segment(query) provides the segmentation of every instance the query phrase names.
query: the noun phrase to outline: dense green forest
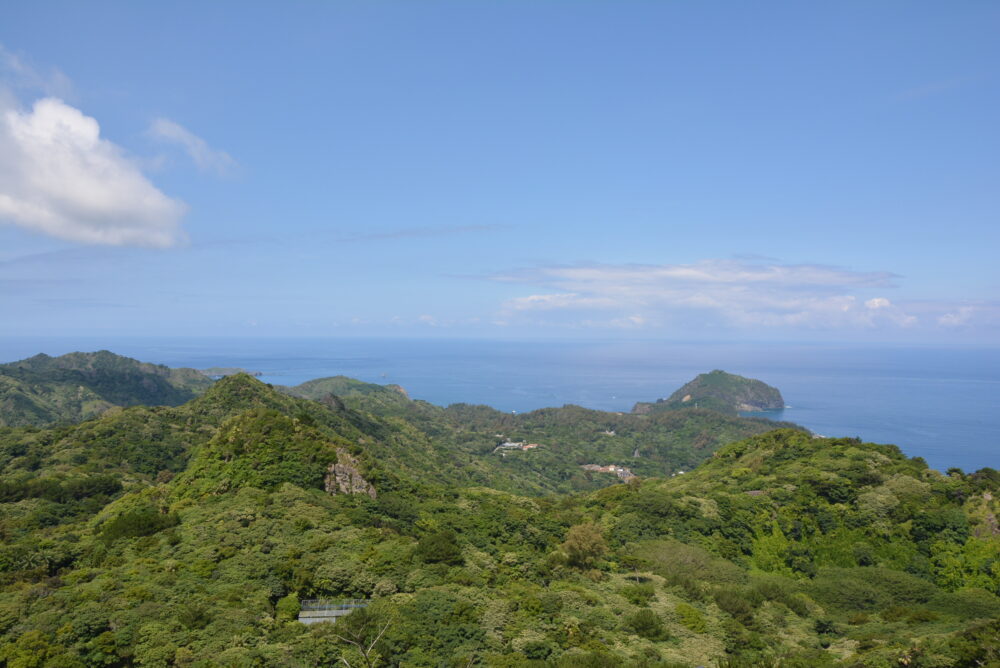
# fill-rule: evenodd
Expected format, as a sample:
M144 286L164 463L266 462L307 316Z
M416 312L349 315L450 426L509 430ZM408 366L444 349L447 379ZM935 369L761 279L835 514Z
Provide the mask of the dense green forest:
M203 374L193 369L172 369L165 366L144 363L106 351L93 353L73 353L56 357L40 354L25 360L0 365L0 426L45 425L56 423L71 423L97 416L116 406L153 405L178 405L190 400L212 382Z
M816 437L801 429L699 409L623 415L567 407L511 416L482 406L438 407L408 398L402 390L333 377L294 388L272 388L244 374L221 379L184 405L118 407L78 424L0 427L0 665L10 666L622 666L982 666L1000 663L1000 472L936 472L892 446ZM371 603L334 624L302 625L297 619L302 600L319 598L369 599ZM627 464L638 476L627 480L579 469L590 462ZM501 442L539 443L533 450L496 450Z
M636 475L664 477L690 469L706 459L721 445L780 427L803 429L796 425L755 418L744 418L703 409L658 413L650 416L592 410L571 405L519 414L504 413L483 405L455 404L445 408L409 399L401 387L370 384L344 377L317 379L282 391L295 396L317 400L335 408L350 408L418 428L444 457L440 464L443 470L465 463L471 470L485 470L485 474L471 479L476 483L519 493L567 492L597 489L615 482L614 476L581 469L586 464L627 466ZM527 451L514 448L496 449L504 441L539 445Z

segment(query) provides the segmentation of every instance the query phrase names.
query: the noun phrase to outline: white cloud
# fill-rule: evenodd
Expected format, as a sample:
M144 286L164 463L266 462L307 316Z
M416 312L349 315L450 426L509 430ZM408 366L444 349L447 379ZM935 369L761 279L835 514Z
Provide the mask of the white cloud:
M974 306L961 306L954 310L940 315L937 319L938 324L946 327L953 328L967 326L982 309Z
M152 184L121 148L100 136L99 122L55 97L36 101L31 111L0 107L0 219L46 235L82 243L163 247L172 245L182 238L180 220L187 208L183 203L165 195Z
M865 306L870 312L877 313L877 315L902 327L910 327L917 324L918 318L905 312L886 298L882 297L878 297L870 299L865 302Z
M14 102L13 92L6 90L5 86L23 90L38 91L45 95L65 98L72 95L73 87L68 77L59 70L54 68L47 72L42 72L29 64L23 57L8 50L0 43L0 80L5 85L0 87L0 105L6 100L9 105Z
M707 260L691 264L657 265L598 265L546 267L492 277L500 281L530 283L550 289L546 292L512 299L505 303L500 316L505 320L536 317L550 324L645 327L746 327L867 328L885 325L909 327L918 320L880 295L866 299L858 294L892 287L893 274L885 272L859 272L823 265L762 263L733 260Z
M150 125L149 134L159 140L179 145L189 156L200 170L214 172L220 175L225 175L231 172L236 166L236 161L224 151L213 149L200 137L191 132L179 124L166 118L158 118Z
M541 294L511 299L507 303L508 308L516 311L560 309L565 308L607 308L616 306L616 301L610 298L594 297L587 297L574 293L566 293L564 294Z
M880 298L873 298L865 302L866 307L871 310L875 310L889 308L891 307L891 303L888 299L879 297Z

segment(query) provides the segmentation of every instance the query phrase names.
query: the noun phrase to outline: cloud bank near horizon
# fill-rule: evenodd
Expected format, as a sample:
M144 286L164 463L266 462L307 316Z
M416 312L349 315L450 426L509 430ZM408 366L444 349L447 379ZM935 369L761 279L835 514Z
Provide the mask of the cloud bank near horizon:
M676 329L801 329L860 330L882 328L906 330L924 326L956 327L969 325L975 320L997 320L997 306L896 301L884 296L896 288L897 275L881 271L864 272L822 265L709 259L689 264L640 265L636 264L597 264L541 267L492 276L494 281L533 284L544 291L507 300L500 309L499 324L538 324L573 327Z

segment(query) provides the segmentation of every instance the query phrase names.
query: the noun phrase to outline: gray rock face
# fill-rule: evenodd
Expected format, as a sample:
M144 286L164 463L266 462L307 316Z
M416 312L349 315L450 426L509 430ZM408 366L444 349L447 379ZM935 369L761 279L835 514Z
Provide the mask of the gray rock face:
M357 460L341 448L337 449L338 460L328 466L324 481L325 491L330 494L366 494L374 499L377 495L375 488L359 473Z

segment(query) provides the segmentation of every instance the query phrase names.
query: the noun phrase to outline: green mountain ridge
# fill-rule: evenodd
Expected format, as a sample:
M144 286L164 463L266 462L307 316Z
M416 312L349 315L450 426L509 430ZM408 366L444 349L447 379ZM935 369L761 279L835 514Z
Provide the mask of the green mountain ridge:
M116 406L151 405L178 405L189 401L211 384L210 380L194 369L172 369L165 366L146 363L105 351L90 353L72 353L56 357L40 354L24 360L0 365L0 425L17 426L77 422L97 416Z
M437 406L408 399L400 390L337 377L294 388L272 388L244 374L222 378L185 405L119 408L73 426L0 428L0 666L302 666L335 665L430 666L981 666L1000 658L1000 473L991 469L944 475L890 446L827 438L699 408L622 416L570 406L512 416L480 405ZM580 475L576 456L615 459L638 445L643 459L672 472L677 452L699 452L701 465L671 477L562 479L565 471ZM333 624L303 625L296 620L302 599L370 599L371 605ZM494 453L496 435L541 443L531 451Z
M599 411L571 405L516 414L505 413L489 407L460 404L442 407L409 398L403 388L394 385L382 386L340 376L314 380L292 388L278 388L284 393L405 421L422 431L427 438L447 446L450 452L464 452L467 457L490 460L495 471L513 472L522 480L512 485L498 485L496 479L489 485L522 493L541 485L541 491L575 491L599 488L615 481L609 474L585 471L583 464L623 465L639 476L665 476L694 467L723 444L781 427L803 429L796 425L757 418L741 418L705 409L645 416ZM507 441L539 444L529 452L517 450L496 451L498 444Z
M582 466L625 466L639 476L661 476L690 469L724 443L789 424L727 417L709 411L693 412L681 418L653 416L649 419L566 406L511 416L491 408L458 404L445 408L410 399L401 387L376 385L341 376L312 380L294 388L275 388L288 395L318 401L334 411L349 407L359 414L376 415L398 432L393 438L414 442L405 456L400 448L388 448L379 454L399 470L446 471L445 477L457 484L481 484L507 490L534 493L596 489L616 481L606 473L584 470ZM171 369L101 351L52 357L41 355L0 367L0 425L16 426L77 423L130 405L178 406L211 388L213 381L194 369ZM155 457L144 459L133 442L122 455L136 459L135 465L148 474L154 465L173 471L185 461L178 443L159 450ZM494 452L503 439L541 444L532 452L512 451Z

